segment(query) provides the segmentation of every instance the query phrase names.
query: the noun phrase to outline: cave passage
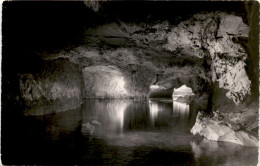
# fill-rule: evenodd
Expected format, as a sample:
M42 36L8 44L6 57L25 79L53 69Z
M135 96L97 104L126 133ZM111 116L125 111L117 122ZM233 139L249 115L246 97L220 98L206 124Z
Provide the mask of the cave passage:
M151 99L154 100L158 100L172 102L173 108L172 115L173 117L176 116L189 114L190 109L190 105L191 103L194 104L193 101L193 96L195 95L190 87L188 87L185 85L181 85L181 86L177 88L173 88L173 92L171 97L164 98L167 96L161 94L163 94L168 93L164 91L170 91L169 89L167 90L163 87L156 85L151 85L150 88L150 94L149 98L150 98L149 103L153 109L151 109L150 113L152 117L154 117L158 116L158 112L162 109L158 108L157 108L151 103Z
M194 95L194 94L191 88L186 86L187 85L182 85L182 86L178 88L174 88L172 97L174 101L175 100L178 100L179 97L189 97L193 95Z
M167 1L163 2L101 1L84 0L69 2L32 2L4 1L3 6L2 99L1 158L4 165L51 165L55 164L90 165L188 165L192 166L257 165L257 157L259 118L258 74L258 40L254 41L259 29L255 24L259 22L250 17L259 17L259 5L252 2L184 2Z

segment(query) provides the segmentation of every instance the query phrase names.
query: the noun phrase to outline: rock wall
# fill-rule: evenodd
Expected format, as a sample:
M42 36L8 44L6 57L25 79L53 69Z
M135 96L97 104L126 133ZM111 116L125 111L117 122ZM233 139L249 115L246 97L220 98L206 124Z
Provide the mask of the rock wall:
M129 95L126 89L125 88L125 83L123 74L116 68L112 66L104 66L98 65L100 66L92 66L84 68L82 72L83 72L83 76L85 88L85 97L93 97L112 98L120 98L129 97Z
M168 74L167 79L160 80L160 76L164 75L168 70L172 70L172 76L175 70L175 79L179 74L182 79L184 75L191 75L186 72L181 73L182 67L196 64L200 64L199 60L204 62L201 66L195 67L197 71L192 71L195 75L200 77L207 82L218 82L219 88L228 90L225 96L234 101L237 105L243 102L246 95L251 93L250 87L251 83L248 77L245 69L246 65L247 54L245 48L241 45L239 41L248 39L248 27L243 21L241 17L230 14L216 12L205 14L196 14L187 20L182 22L177 25L171 25L166 21L159 24L132 24L121 22L103 25L97 28L88 30L86 34L88 37L86 41L91 49L95 48L103 42L108 48L110 44L114 47L125 47L125 52L121 50L114 51L113 56L107 56L107 52L105 55L109 59L108 63L112 63L117 66L121 60L121 67L126 67L126 60L130 66L145 66L152 70L150 73L154 72L157 76L153 84L157 84L163 86L161 82L171 82ZM118 54L128 55L130 59L118 58ZM128 48L132 47L140 48L138 51ZM145 65L137 62L137 60L148 63ZM105 48L98 48L102 53ZM142 56L149 53L150 57ZM159 60L156 58L161 54ZM141 90L146 92L147 88ZM131 71L134 73L137 71ZM135 86L139 85L131 84Z
M67 48L55 53L38 52L39 56L46 62L54 62L62 60L74 67L72 68L57 64L49 64L59 71L61 75L76 73L70 80L65 77L65 81L58 81L62 78L59 74L55 75L47 67L42 70L49 74L25 75L21 76L21 95L27 105L33 106L33 103L47 103L64 98L68 99L84 97L126 97L139 98L154 97L158 96L163 97L167 97L171 96L173 89L179 87L184 84L191 88L196 95L200 96L204 93L210 94L209 102L213 105L211 109L223 111L227 108L220 107L223 99L228 105L237 107L244 103L245 98L251 94L251 81L249 78L246 63L248 56L245 45L241 45L241 40L246 41L248 38L248 25L244 23L241 17L231 14L219 12L212 12L210 13L196 14L187 19L182 21L176 25L167 21L163 21L150 23L129 23L121 21L109 23L86 29L84 42L80 45ZM159 86L163 88L156 92L151 92L150 86ZM82 82L83 87L78 85Z
M20 75L19 85L20 87L21 99L25 106L24 114L33 115L48 114L50 113L63 111L78 107L80 106L82 97L82 76L81 72L78 67L72 64L65 59L56 59L58 60L46 61L42 71L36 74L24 74Z
M251 89L252 84L258 84L254 79L248 79L253 76L248 74L254 72L245 65L248 64L248 58L253 55L248 54L247 42L248 40L249 27L243 21L241 17L220 13L207 21L205 32L206 37L202 38L202 46L209 51L212 61L211 69L212 73L212 90L210 95L212 96L211 102L213 114L209 115L203 114L199 114L195 124L191 131L194 134L198 134L210 140L231 142L247 146L258 146L258 139L257 135L258 131L258 111L259 109L258 102L255 97L250 96L254 90Z
M246 74L245 65L245 61L247 57L246 51L239 43L239 39L243 39L248 38L249 27L243 22L242 18L234 15L229 15L222 13L211 13L207 15L196 14L189 20L183 22L173 29L171 33L168 37L168 42L165 46L165 48L171 51L179 51L184 54L192 55L201 58L211 58L211 67L212 77L211 75L212 82L219 82L219 88L227 89L226 97L233 100L237 104L242 103L246 94L250 94L250 88L251 82ZM210 57L206 57L205 50L210 53Z

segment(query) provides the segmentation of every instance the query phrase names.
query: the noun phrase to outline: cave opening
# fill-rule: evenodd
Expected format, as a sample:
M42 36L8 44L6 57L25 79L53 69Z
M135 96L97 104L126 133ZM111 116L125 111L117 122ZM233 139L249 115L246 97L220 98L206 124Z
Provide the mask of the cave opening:
M166 88L162 86L156 85L151 85L149 88L149 93L148 97L151 98L171 98L172 93L172 89L174 88Z
M172 96L173 100L175 100L175 101L179 99L179 98L183 98L188 97L195 95L192 90L193 89L185 85L183 85L178 88L174 88Z
M192 102L194 94L191 88L185 85L183 85L178 88L174 88L172 96L173 102L173 112L179 114L188 114L190 110L190 103Z

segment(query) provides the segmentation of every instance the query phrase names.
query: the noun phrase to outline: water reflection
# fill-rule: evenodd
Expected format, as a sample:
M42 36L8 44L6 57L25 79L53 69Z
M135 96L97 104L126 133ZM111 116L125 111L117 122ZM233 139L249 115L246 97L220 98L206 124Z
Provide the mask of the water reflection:
M91 121L95 120L102 123L103 128L105 128L114 131L122 131L122 130L124 126L124 115L125 111L129 104L129 102L124 100L104 100L100 99L96 100L95 99L91 99L91 100L86 101L84 105L82 110L83 114L83 123L91 122Z
M157 117L158 119L158 114L160 110L161 112L163 108L162 105L159 105L158 102L156 102L149 100L149 109L151 122L154 123L156 119Z
M56 161L59 153L58 161L76 161L72 163L77 165L79 161L84 164L86 163L94 165L151 165L155 164L176 165L191 165L202 166L206 165L213 166L232 165L236 166L243 165L256 165L257 161L257 148L240 147L240 145L203 140L195 137L190 133L190 129L194 124L196 117L197 110L194 110L194 104L190 105L174 101L171 103L160 100L152 100L145 102L125 100L87 99L82 106L81 110L73 110L36 118L46 125L42 125L39 121L28 124L23 132L29 131L27 135L19 145L24 145L19 148L15 147L15 149L23 149L22 158L27 160L34 158L45 160ZM94 134L87 136L78 128L87 123L95 126ZM53 135L53 137L43 137L43 135ZM32 137L32 135L37 135L38 131L38 137ZM43 131L39 132L41 126ZM43 153L47 151L47 156ZM20 138L15 141L19 142ZM40 125L36 126L37 122ZM42 154L33 156L35 154Z
M144 130L150 127L149 107L146 102L133 102L129 101L129 104L127 108L126 109L124 117L125 121L124 122L124 131L142 130Z
M179 117L180 116L187 116L189 113L189 105L186 103L182 103L175 101L173 101L173 116Z
M86 101L82 109L83 124L90 123L94 120L101 122L102 126L100 132L105 133L105 132L120 131L120 132L133 130L138 129L146 129L157 127L155 128L160 128L168 126L185 127L187 128L192 125L189 121L193 122L191 118L195 119L196 114L190 114L189 107L186 103L182 103L174 101L171 103L167 101L153 100L149 100L148 102L144 102L128 100L122 100L116 99L112 100L98 99L91 99ZM177 119L172 119L172 117L177 117Z
M45 134L45 136L50 136L53 140L59 139L61 135L66 135L74 133L77 129L80 124L81 126L81 110L79 109L75 109L67 111L56 113L55 114L36 116L37 120L44 122L43 126L45 126L44 132L48 134L48 135Z
M217 166L221 165L234 166L256 166L257 164L257 159L258 149L254 147L244 147L236 144L223 142L217 142L204 139L203 140L191 141L190 144L192 148L196 162L196 165L200 166L201 165L206 165Z

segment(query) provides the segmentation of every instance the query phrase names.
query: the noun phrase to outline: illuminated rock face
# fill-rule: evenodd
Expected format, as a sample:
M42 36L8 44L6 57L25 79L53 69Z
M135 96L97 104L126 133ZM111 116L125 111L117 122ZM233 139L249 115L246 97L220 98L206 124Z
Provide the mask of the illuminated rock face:
M185 76L189 77L196 75L206 82L218 82L219 88L228 90L225 97L229 98L237 105L243 102L246 96L250 94L251 82L246 74L245 63L247 56L245 49L238 41L242 38L247 38L249 29L243 21L241 17L229 14L218 12L213 12L206 14L196 14L190 18L173 26L169 22L165 21L159 24L130 24L123 22L106 24L94 29L90 29L86 32L88 36L85 41L91 44L90 50L99 46L101 42L112 45L125 48L121 48L114 51L104 51L104 60L108 63L122 67L127 70L128 76L126 78L126 83L129 87L143 85L137 89L134 95L145 95L147 88L143 88L142 86L157 86L164 87L163 91L167 91L171 88L176 88L176 85L172 85L175 79L182 80ZM136 70L142 67L147 69L137 77L142 77L142 75L150 75L146 78L154 77L150 80L142 80L134 79L137 75ZM199 64L202 61L207 61L206 71L200 66L193 67L190 72L188 68L190 62ZM129 76L131 75L131 80L135 80L138 84L131 83ZM135 46L141 49L137 51L131 48ZM165 62L167 61L173 64L169 67ZM161 52L160 59L155 52ZM158 89L151 88L151 91L158 92ZM147 51L146 47L152 48L153 51ZM173 56L165 52L165 50L171 52ZM152 58L148 58L145 54L149 54ZM195 91L201 87L196 88L192 87ZM152 32L147 33L148 29ZM171 74L167 73L171 70Z
M246 74L245 63L247 56L245 49L239 44L238 40L241 38L247 38L249 30L248 26L243 21L241 17L219 13L211 13L207 15L198 14L193 16L193 19L200 21L192 21L188 20L181 23L176 27L173 28L172 31L167 38L168 42L164 46L167 50L173 51L180 50L183 54L187 54L201 58L206 57L202 49L207 49L209 51L212 63L211 69L212 71L212 82L219 82L219 87L228 90L226 97L233 100L237 105L243 102L245 96L250 93L251 82ZM215 20L220 20L220 23L219 23Z
M216 113L215 112L213 118L206 117L199 113L197 117L196 122L192 129L191 128L191 133L196 134L198 134L210 140L219 141L231 142L245 146L259 146L259 141L257 137L247 132L243 131L237 131L233 128L231 124L226 121L225 121L224 117Z
M234 65L232 65L228 62L223 62L225 61L217 59L219 60L214 63L215 68L215 72L213 72L213 80L219 82L219 87L222 88L229 90L226 94L226 97L233 100L236 105L239 105L243 100L246 94L251 94L250 90L251 82L248 77L245 70L245 62L241 61ZM215 75L218 75L218 79L216 78L217 76ZM223 72L226 71L228 72Z
M85 88L85 97L104 97L109 98L113 97L114 98L125 97L129 97L129 95L126 89L125 88L125 83L124 78L122 74L116 67L110 66L91 66L83 69L83 76Z
M191 88L187 87L186 85L182 85L182 86L178 88L174 88L173 95L172 94L173 100L178 100L176 99L180 97L191 96L195 94L193 93Z
M163 86L155 85L151 85L150 88L152 90L164 90L165 88Z
M220 110L221 112L238 110L245 100L250 95L252 82L249 78L246 64L248 55L244 48L240 43L241 40L247 40L248 26L243 22L242 18L234 15L218 12L210 12L212 13L196 14L174 25L167 21L151 23L127 23L122 21L107 23L100 25L94 28L87 28L84 41L80 45L60 51L54 54L40 53L39 54L43 61L53 62L61 59L74 66L70 72L60 69L59 64L49 65L54 67L65 75L69 73L64 82L54 73L44 76L46 78L37 77L38 74L32 74L26 83L26 76L21 76L21 82L20 87L22 102L32 106L38 106L41 101L43 105L57 101L72 101L79 106L79 101L82 97L121 98L127 97L140 98L144 99L148 97L172 97L173 89L185 85L193 90L184 92L190 95L193 93L200 96L204 93L207 97L211 91L213 100L211 111ZM74 105L69 102L62 102L62 110ZM52 70L43 69L47 72L52 73ZM82 80L82 86L78 80ZM77 80L74 73L77 73ZM179 93L176 89L174 93ZM181 102L180 98L177 102Z
M212 12L205 14L196 14L176 25L172 25L167 21L149 24L143 23L128 23L120 21L117 23L114 22L101 25L94 28L88 28L85 33L86 37L82 45L71 48L67 51L62 51L56 54L41 55L43 59L54 60L52 59L64 58L72 63L77 65L82 69L99 65L106 66L113 66L119 69L124 77L124 87L128 94L133 97L147 97L151 91L151 96L157 96L170 97L169 92L181 85L185 84L193 89L195 94L201 93L212 82L218 83L218 88L227 90L225 95L220 98L226 97L232 100L237 105L243 102L246 96L251 94L251 82L247 75L245 62L248 56L244 48L239 42L240 40L248 37L248 27L239 16L218 12ZM88 85L85 92L86 97L107 96L113 97L119 92L123 96L127 96L126 92L121 91L117 92L112 90L98 90L99 88L92 88L87 94ZM154 87L164 87L158 89ZM99 91L94 93L94 89Z

